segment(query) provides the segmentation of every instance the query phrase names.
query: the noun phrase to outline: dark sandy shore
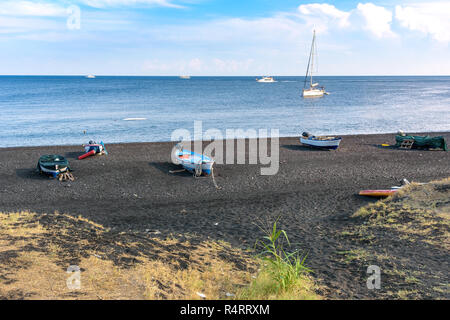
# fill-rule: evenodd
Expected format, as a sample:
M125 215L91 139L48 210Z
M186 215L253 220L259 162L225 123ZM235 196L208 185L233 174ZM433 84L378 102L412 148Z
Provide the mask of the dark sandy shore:
M0 211L6 212L24 210L39 212L59 212L82 216L109 227L121 230L160 231L162 235L187 233L227 241L239 246L251 247L262 234L258 226L268 227L280 216L280 223L297 246L308 251L308 265L315 271L315 275L330 289L327 293L330 297L357 298L376 297L375 293L369 292L360 278L365 277L366 270L347 270L345 266L336 264L335 252L343 249L336 236L337 232L347 225L353 223L349 217L358 208L374 200L356 195L360 189L385 188L395 185L403 178L413 181L425 182L450 176L450 153L441 151L405 150L379 147L383 143L395 144L394 134L345 136L338 151L320 151L302 147L297 138L280 138L280 170L275 176L260 176L260 165L216 165L216 182L223 188L217 191L209 177L195 178L189 173L168 173L178 168L169 162L172 143L136 143L106 145L110 155L80 160L75 159L82 153L82 146L26 147L0 149ZM52 153L61 154L69 159L76 180L72 182L60 182L40 176L35 170L38 156ZM450 142L450 133L433 133L432 135L443 135Z

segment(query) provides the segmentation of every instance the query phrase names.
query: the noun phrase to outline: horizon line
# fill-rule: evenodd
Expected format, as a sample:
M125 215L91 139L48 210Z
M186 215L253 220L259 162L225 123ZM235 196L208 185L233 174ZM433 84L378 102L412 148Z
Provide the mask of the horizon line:
M372 77L376 76L385 77L395 77L418 76L428 77L439 76L448 77L450 74L409 74L363 74L359 75L343 74L325 74L323 75L316 75L316 77L352 77L350 76L359 77ZM126 74L122 75L106 74L91 74L97 77L178 77L183 76L186 74L168 75L146 75ZM47 76L70 77L85 77L89 74L0 74L0 77L13 76ZM256 75L187 75L190 77L254 77L268 76L267 75ZM305 77L305 75L269 75L275 77Z

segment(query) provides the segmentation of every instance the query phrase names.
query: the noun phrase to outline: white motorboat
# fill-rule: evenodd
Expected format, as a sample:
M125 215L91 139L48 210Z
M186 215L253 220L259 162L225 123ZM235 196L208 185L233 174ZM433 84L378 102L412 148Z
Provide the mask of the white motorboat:
M265 76L259 79L256 79L257 82L266 83L271 83L276 82L273 77Z

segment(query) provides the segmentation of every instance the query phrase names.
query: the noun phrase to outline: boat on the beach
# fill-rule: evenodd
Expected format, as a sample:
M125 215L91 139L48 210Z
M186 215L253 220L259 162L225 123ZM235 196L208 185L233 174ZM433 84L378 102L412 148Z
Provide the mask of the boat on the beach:
M273 77L269 76L263 76L262 78L258 79L256 79L257 82L264 83L271 83L276 82Z
M342 139L341 137L323 136L315 136L311 135L307 132L303 132L302 136L300 138L300 142L305 145L316 148L330 149L334 150L338 148L340 143Z
M359 195L365 196L376 197L387 197L392 195L396 193L400 188L398 187L396 188L381 190L361 190L359 193Z
M79 156L78 159L81 160L89 156L94 155L104 155L108 154L106 150L105 146L103 142L97 143L96 142L91 140L88 144L84 145L83 146L85 150L84 154Z
M194 173L198 176L203 174L204 175L210 175L212 171L213 163L214 165L214 160L207 156L193 152L193 151L185 149L180 145L175 146L174 154L175 153L173 158L175 164L180 165L185 169L190 172Z
M314 69L315 57L317 56L315 40L316 39L315 30L313 32L313 37L310 54L308 64L307 70L304 82L304 87L302 93L304 98L310 98L321 97L324 95L330 94L324 90L326 89L322 86L320 88L318 83L313 82L313 73ZM309 82L308 80L309 77Z
M441 149L447 152L448 148L444 136L439 136L433 137L426 135L427 136L422 136L408 135L402 131L399 131L395 138L396 140L396 146L400 148L405 148L409 149L413 148L426 149Z
M44 155L40 157L38 161L37 168L40 173L49 175L55 178L60 174L70 171L69 163L67 159L60 155L56 155Z

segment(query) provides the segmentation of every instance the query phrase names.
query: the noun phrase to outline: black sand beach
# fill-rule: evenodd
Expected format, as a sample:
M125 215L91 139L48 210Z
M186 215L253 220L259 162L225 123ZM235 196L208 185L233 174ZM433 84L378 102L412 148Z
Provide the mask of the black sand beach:
M315 271L314 275L326 288L323 293L330 298L377 298L379 293L366 289L366 266L352 269L338 262L336 253L351 246L340 239L338 233L354 222L349 216L359 208L374 200L356 195L362 189L382 189L397 185L403 177L410 181L425 182L450 177L450 153L441 151L403 150L380 147L382 143L395 144L395 134L345 136L338 151L320 151L301 146L297 138L280 138L280 166L278 174L271 176L260 176L260 165L217 165L215 171L216 180L221 189L217 191L210 177L195 178L189 173L168 173L179 168L169 163L172 143L135 143L106 145L110 155L77 160L83 149L79 146L26 147L0 149L0 212L27 210L40 213L57 211L76 216L80 215L105 226L124 231L131 230L146 232L159 231L161 236L191 234L201 237L223 240L244 248L251 247L263 235L259 227L269 227L280 216L280 223L296 246L308 252L308 265ZM76 180L72 182L61 182L43 177L36 172L36 164L40 154L60 154L68 158ZM448 271L448 255L438 255L428 250L416 252L416 261L431 260L430 270ZM408 259L411 249L397 251ZM431 133L443 136L450 142L450 133Z

